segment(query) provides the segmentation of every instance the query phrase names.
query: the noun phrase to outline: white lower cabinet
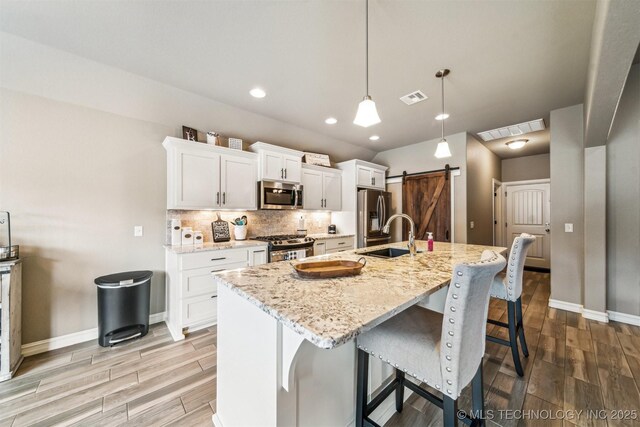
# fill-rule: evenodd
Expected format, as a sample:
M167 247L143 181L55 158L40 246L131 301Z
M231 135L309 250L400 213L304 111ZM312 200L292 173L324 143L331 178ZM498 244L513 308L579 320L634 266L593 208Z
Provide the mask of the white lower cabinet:
M167 272L166 281L167 315L166 323L174 340L184 339L185 333L214 325L217 320L217 298L218 294L217 285L213 277L215 273L238 268L261 265L267 263L267 246L257 246L255 247L208 251L183 254L177 254L170 249L166 250L166 266Z
M314 255L321 255L342 252L354 249L354 236L347 236L345 237L339 237L323 239L316 239L314 243Z

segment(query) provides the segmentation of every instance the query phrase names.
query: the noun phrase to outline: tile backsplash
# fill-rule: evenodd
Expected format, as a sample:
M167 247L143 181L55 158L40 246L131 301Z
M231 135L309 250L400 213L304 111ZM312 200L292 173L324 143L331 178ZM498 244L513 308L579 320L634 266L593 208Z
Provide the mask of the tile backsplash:
M240 212L220 211L167 210L167 231L166 242L170 245L170 222L174 219L180 219L183 227L192 227L194 231L202 231L206 242L213 242L211 222L217 219L219 213L222 220L230 221L243 215L247 216L249 237L279 234L295 234L298 227L298 221L301 215L305 220L305 226L308 234L326 233L331 220L331 214L327 212L312 212L285 210L263 210ZM233 237L233 225L229 224L230 232Z

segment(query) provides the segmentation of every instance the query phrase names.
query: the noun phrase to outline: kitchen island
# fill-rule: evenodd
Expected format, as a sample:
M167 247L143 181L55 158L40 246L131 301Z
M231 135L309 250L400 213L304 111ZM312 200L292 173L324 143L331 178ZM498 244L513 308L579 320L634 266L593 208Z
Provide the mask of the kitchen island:
M217 411L213 418L217 427L254 426L347 426L353 424L355 408L355 337L415 304L435 305L429 299L448 284L454 266L459 263L478 261L483 250L490 249L504 254L507 248L435 242L434 252L426 252L426 241L417 241L419 252L414 258L407 255L388 259L366 256L367 265L359 276L333 279L301 279L288 262L273 263L254 268L229 271L215 276L218 284ZM318 257L314 259L337 259L358 260L364 252L388 247L405 248L406 242ZM370 366L372 392L391 374L391 367L378 363ZM394 413L392 398L388 406L381 405L371 417L383 423Z

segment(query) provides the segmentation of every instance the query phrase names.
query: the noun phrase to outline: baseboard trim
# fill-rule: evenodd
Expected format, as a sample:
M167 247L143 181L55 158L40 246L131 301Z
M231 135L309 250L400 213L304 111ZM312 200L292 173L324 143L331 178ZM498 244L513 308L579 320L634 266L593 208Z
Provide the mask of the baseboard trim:
M608 323L609 321L609 314L606 312L602 312L583 308L582 316L585 318L601 322Z
M23 344L21 348L22 355L26 357L41 353L93 340L98 339L98 329L96 328L86 330L35 342ZM148 322L151 324L159 323L165 321L166 316L166 312L151 314Z
M552 308L578 313L583 313L583 305L581 304L572 303L559 300L551 299L550 297L549 301L548 306Z
M631 325L640 326L640 316L634 315L618 312L612 311L608 311L609 319L613 321L629 324Z

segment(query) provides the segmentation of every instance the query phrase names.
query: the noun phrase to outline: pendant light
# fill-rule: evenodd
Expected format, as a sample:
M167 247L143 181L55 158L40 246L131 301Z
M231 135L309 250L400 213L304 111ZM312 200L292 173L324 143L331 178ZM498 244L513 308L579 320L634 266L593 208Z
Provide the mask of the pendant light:
M435 158L446 158L452 156L448 143L444 136L444 125L445 119L441 119L441 139L437 146L435 154ZM442 69L437 72L435 76L441 79L441 85L442 107L442 112L440 117L445 117L444 96L444 77L450 73L450 69Z
M381 120L379 116L374 102L369 95L369 75L368 34L368 0L366 0L366 22L365 26L366 30L366 94L362 101L359 104L356 116L353 122L355 124L366 128L381 122Z

